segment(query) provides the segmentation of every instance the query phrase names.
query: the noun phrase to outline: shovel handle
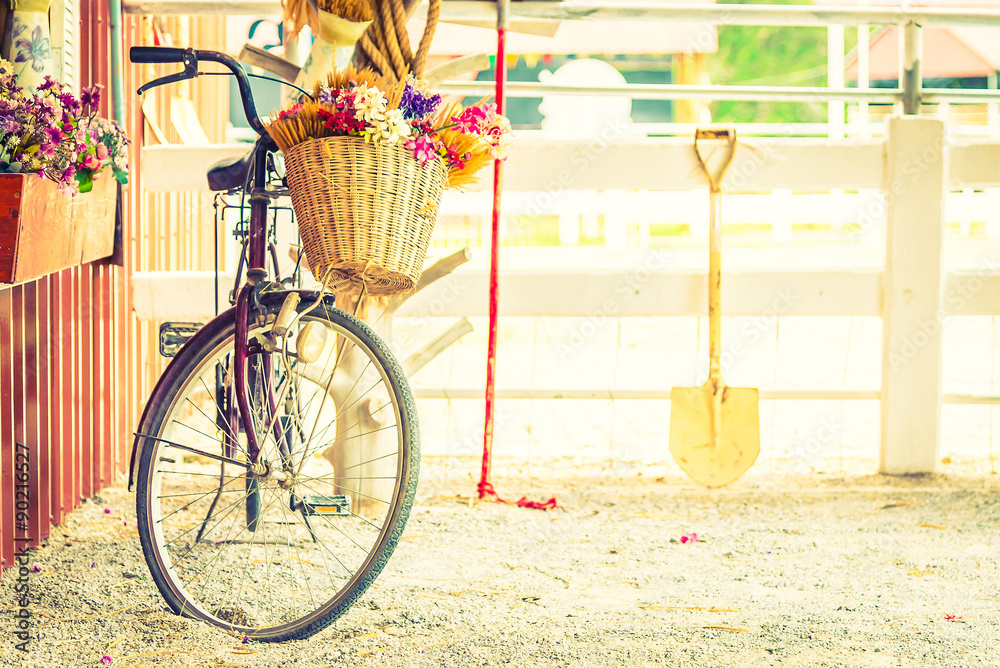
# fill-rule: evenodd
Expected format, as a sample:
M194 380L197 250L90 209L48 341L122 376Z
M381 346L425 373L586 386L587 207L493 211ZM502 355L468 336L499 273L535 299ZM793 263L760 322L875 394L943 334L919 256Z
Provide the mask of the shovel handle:
M709 350L709 379L717 386L721 384L721 249L722 242L721 223L721 182L734 157L736 140L736 129L726 128L696 129L694 140L694 146L699 165L708 179L710 187L709 273L708 278ZM714 175L708 166L707 158L702 152L703 145L699 145L699 140L726 140L726 154L724 162Z

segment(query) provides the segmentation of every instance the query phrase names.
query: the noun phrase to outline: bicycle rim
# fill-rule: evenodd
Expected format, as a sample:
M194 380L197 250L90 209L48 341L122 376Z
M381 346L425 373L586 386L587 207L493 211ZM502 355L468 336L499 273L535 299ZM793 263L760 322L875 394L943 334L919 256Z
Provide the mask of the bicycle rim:
M381 571L400 536L415 493L419 455L416 414L408 384L387 347L367 326L341 311L319 309L301 322L320 322L329 333L321 357L311 365L291 359L286 367L278 353L258 353L249 359L253 421L262 441L260 460L268 462L269 474L249 472L246 434L237 426L230 406L234 326L232 317L218 319L179 354L153 395L138 438L145 439L139 471L137 504L140 539L154 580L173 611L261 640L282 640L310 636L344 613ZM251 339L270 328L267 324L251 331ZM272 410L270 396L281 402Z

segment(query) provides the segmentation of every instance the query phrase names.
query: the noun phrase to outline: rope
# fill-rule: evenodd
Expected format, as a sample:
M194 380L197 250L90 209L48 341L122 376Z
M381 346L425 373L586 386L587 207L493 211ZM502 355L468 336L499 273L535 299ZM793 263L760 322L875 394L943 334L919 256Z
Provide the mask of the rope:
M391 0L392 15L394 20L394 26L396 34L401 36L405 36L405 39L399 39L399 45L404 58L407 62L412 64L413 60L413 56L410 45L406 28L407 13L402 0Z
M541 502L529 500L526 496L522 496L518 501L512 502L499 497L492 484L488 481L479 481L477 488L480 499L491 497L500 503L511 504L522 508L539 510L562 509L563 507L559 505L555 497L552 497L546 501Z
M441 8L441 0L430 0L428 8L425 29L418 47L416 57L413 59L411 69L417 77L422 76L425 68L426 60L440 14Z
M412 52L406 25L409 13L405 0L371 0L374 17L372 24L359 40L355 58L359 67L367 66L396 81L402 80L410 73L419 78L423 75L430 46L440 16L442 0L430 0L425 27L416 54Z
M381 0L376 3L379 14L377 18L381 25L385 39L383 53L393 65L393 72L383 72L383 74L394 74L398 80L401 71L407 68L399 45L400 41L400 34L395 23L395 18L391 12L391 1ZM408 39L404 23L402 36Z
M373 68L381 72L391 71L391 66L379 48L373 44L370 40L362 41L361 46L364 54L367 58Z

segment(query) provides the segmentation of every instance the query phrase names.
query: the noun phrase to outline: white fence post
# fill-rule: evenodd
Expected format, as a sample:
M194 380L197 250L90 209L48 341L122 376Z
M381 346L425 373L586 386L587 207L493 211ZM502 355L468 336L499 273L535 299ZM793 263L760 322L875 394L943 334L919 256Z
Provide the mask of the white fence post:
M942 356L944 199L947 193L947 163L944 122L938 119L908 116L889 118L885 148L886 254L882 290L882 371L880 472L890 474L934 472L938 462L942 389Z

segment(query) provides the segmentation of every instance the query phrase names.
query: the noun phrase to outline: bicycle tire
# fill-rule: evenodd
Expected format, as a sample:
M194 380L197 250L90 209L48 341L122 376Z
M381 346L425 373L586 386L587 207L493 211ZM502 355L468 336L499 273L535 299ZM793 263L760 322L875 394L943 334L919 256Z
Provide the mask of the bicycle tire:
M223 539L215 531L229 515L209 527L219 511L219 498L237 487L225 489L233 481L245 482L248 489L251 472L226 479L226 462L218 464L218 484L206 481L213 464L203 462L215 446L225 455L228 435L206 433L187 442L204 441L201 457L175 454L182 443L165 437L181 430L175 426L188 409L185 399L197 407L191 399L199 389L195 384L209 373L216 375L227 351L232 349L235 334L235 308L219 316L199 331L175 357L152 393L136 436L142 446L137 477L137 521L140 541L153 580L169 606L177 614L199 619L238 634L262 641L281 641L309 637L335 621L356 601L380 574L399 540L413 503L419 471L419 430L414 398L398 361L369 326L326 302L302 321L323 322L348 351L348 343L368 358L391 402L395 425L395 472L389 499L363 498L364 494L347 501L349 516L333 515L332 521L323 509L319 514L309 514L323 508L321 500L310 507L303 500L309 497L302 495L297 513L292 507L298 497L279 483L262 477L255 505L253 530L245 529L231 537L238 515L250 519L238 502L220 508L235 508L233 524ZM312 439L307 444L301 436L306 431L300 428L315 399L314 395L303 408L301 392L312 391L305 371L294 372L287 384L294 392L298 413L280 423L289 426L294 418L302 440L300 469L322 465L313 463ZM304 582L311 600L304 612L274 612L275 618L264 622L266 597L242 599L243 588L289 588L294 595L276 597L270 592L269 604L282 609L302 599ZM272 293L262 297L266 323L257 332L268 329L283 301L284 293ZM314 490L314 485L339 479L337 473L293 479L296 490ZM221 579L235 574L231 563L243 568L240 581L223 588L201 581L218 572ZM382 519L369 521L352 505L363 501L377 509L386 504ZM306 529L314 544L321 533L352 545L324 544L322 552L304 539ZM311 584L327 574L331 582L317 601ZM197 535L192 541L189 527L182 533L171 533L194 524L210 504ZM339 436L346 409L339 406L331 424ZM342 357L340 352L324 390L328 395ZM317 425L322 418L326 396L315 410ZM225 604L239 585L239 592L231 610ZM164 494L164 489L183 489L183 494ZM300 314L313 302L303 301L298 307ZM357 543L372 535L370 548ZM332 565L348 572L334 577ZM259 533L274 528L255 545ZM237 549L245 551L243 561L237 561ZM386 445L388 428L379 428ZM280 540L287 543L285 553L280 553ZM302 573L298 583L292 565ZM356 387L367 371L362 371L354 384ZM250 538L236 541L244 530ZM219 416L205 416L205 425ZM356 485L363 485L360 468ZM187 485L200 485L193 493ZM357 465L373 464L374 458ZM270 500L261 504L263 494Z

